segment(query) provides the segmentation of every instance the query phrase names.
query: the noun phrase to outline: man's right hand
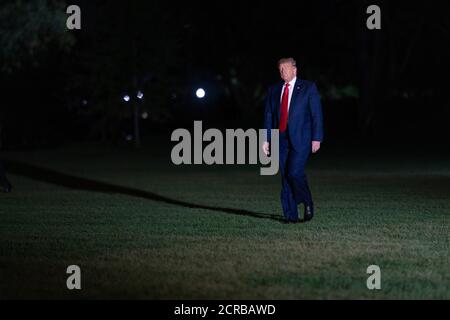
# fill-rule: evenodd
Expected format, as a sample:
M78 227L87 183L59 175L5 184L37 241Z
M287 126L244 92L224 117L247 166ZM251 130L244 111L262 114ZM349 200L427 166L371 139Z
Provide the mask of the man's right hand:
M268 156L270 152L269 151L269 142L264 142L262 148L265 155Z

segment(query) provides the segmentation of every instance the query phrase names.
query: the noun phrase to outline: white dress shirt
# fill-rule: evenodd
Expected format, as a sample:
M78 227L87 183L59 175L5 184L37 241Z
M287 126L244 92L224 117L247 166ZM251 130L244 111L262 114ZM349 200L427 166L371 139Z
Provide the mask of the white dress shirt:
M288 110L289 110L292 94L294 90L295 84L297 78L295 76L289 83L289 87L288 104ZM280 101L280 105L281 107L281 103L282 99L286 84L284 84L281 91Z

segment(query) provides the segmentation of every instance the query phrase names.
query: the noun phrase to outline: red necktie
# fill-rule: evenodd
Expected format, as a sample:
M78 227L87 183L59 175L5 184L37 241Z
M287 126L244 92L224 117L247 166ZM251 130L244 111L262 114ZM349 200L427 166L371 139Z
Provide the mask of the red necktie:
M289 87L289 83L286 83L282 98L281 105L280 125L279 130L280 132L284 132L286 130L288 118L288 107Z

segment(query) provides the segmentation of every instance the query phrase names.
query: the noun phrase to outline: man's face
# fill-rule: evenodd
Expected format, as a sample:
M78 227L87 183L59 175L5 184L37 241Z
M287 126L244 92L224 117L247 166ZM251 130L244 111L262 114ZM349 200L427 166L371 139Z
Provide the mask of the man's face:
M293 64L289 62L287 62L279 65L280 78L281 77L285 82L290 82L296 75L297 70L295 66L291 65Z

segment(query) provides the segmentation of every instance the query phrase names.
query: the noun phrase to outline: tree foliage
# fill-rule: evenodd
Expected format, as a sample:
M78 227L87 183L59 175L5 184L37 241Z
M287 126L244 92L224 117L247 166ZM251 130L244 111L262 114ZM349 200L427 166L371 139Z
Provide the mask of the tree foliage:
M33 0L34 1L15 0L13 1L3 1L0 5L0 49L1 71L11 73L27 65L38 66L42 57L53 48L60 50L67 51L74 45L75 41L74 36L66 28L65 1Z

